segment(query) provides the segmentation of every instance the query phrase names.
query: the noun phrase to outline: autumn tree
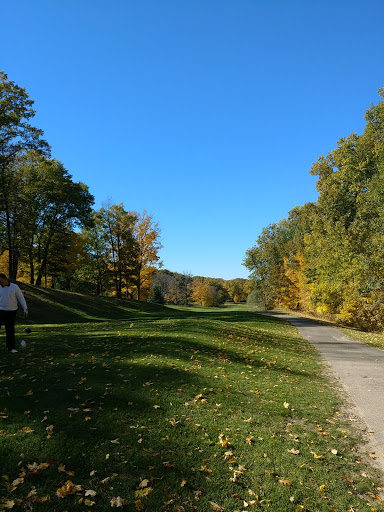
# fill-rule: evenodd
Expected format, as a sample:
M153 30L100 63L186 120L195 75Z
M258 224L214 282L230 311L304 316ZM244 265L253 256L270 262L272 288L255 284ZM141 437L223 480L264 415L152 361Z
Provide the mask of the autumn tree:
M382 329L384 325L384 258L382 249L384 241L384 215L382 206L384 201L384 88L379 90L380 101L366 112L366 125L362 135L352 134L339 140L335 149L315 162L310 171L317 178L318 202L294 208L288 218L264 229L255 246L247 252L245 264L252 273L255 285L255 298L259 292L268 305L272 306L278 303L290 308L309 310L325 315L331 315L342 322L364 328Z
M160 269L153 275L153 286L158 287L163 295L166 302L176 304L188 304L191 299L192 293L192 286L193 278L191 274L187 272L182 273L174 272L164 269Z
M135 211L130 213L136 218L133 228L133 232L136 248L136 253L133 274L133 281L136 292L136 299L141 301L144 287L146 295L148 295L153 277L160 265L160 258L158 254L161 248L160 235L160 229L158 224L154 222L152 216L145 211L141 214Z
M16 204L20 210L20 181L14 173L14 167L15 159L29 150L33 150L45 155L49 156L49 147L46 141L42 139L43 132L29 124L30 119L34 117L33 103L25 89L20 87L10 80L4 72L0 70L0 209L2 225L1 245L8 250L9 275L12 279L16 278L20 254L19 241L20 243L19 227L14 217Z
M228 280L224 281L224 287L228 294L229 299L235 302L241 302L246 300L248 295L252 290L252 284L249 279L235 278L237 279Z
M224 282L222 279L210 278L206 278L197 276L193 279L192 290L192 300L201 305L208 307L216 307L222 305L225 301L228 296L226 291L224 287Z

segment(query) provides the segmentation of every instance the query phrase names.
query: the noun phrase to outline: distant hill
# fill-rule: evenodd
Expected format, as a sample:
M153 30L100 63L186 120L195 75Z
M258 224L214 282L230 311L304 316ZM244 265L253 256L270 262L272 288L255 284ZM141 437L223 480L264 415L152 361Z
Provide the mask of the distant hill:
M35 286L19 282L18 284L23 292L27 302L29 314L28 319L28 323L43 324L54 324L103 321L121 319L134 319L140 313L141 317L143 313L155 317L164 312L165 307L149 303L113 298L99 297ZM19 305L18 318L18 324L24 321L23 314L21 307ZM167 308L167 314L172 317L176 312Z

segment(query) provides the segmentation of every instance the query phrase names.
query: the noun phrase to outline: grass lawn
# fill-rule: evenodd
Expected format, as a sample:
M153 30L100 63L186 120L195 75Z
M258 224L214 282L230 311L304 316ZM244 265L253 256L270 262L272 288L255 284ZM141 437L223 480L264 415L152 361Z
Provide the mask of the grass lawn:
M384 510L376 472L361 460L358 450L360 440L340 413L341 402L323 375L323 369L315 350L297 334L295 328L277 319L262 316L238 306L215 309L192 308L178 309L137 303L105 302L68 295L54 296L65 307L52 313L52 295L46 295L41 311L31 291L29 304L35 300L35 319L31 333L23 335L28 345L16 355L0 350L0 510L75 511L105 511L114 508L130 511L247 511L267 509L273 511L365 511Z

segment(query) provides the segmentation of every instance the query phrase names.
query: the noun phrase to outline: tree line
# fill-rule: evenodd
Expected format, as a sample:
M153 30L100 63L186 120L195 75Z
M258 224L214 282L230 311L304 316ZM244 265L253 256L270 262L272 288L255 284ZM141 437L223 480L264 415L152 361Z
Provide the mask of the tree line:
M8 268L8 274L11 279L78 292L138 299L163 303L182 304L197 303L206 306L218 306L228 299L237 302L244 301L249 293L249 280L227 280L199 277L162 270L159 255L161 244L159 226L147 212L128 211L122 204L105 203L99 210L93 209L94 199L87 185L81 182L75 183L63 163L51 157L51 148L43 136L43 131L31 125L31 120L35 114L32 101L25 89L10 81L5 73L0 71L0 262L2 269Z
M151 298L153 302L183 305L188 305L192 303L208 307L216 307L221 305L228 301L236 303L245 302L252 289L252 284L250 280L240 278L229 280L197 276L193 276L188 273L182 273L172 272L168 270L160 270L155 275L153 281Z
M43 138L43 131L31 125L30 121L34 116L33 103L25 89L10 81L4 72L0 71L0 260L2 267L8 266L8 276L14 280L18 278L35 284L100 294L114 294L119 297L134 297L140 300L148 295L154 274L160 265L158 253L161 247L159 226L147 212L126 211L123 204L106 204L97 211L93 209L94 200L87 185L81 182L76 183L60 161L51 157L51 148Z
M308 172L317 177L318 200L292 209L286 218L263 229L254 246L247 251L244 262L254 281L253 302L269 308L279 305L295 310L301 310L335 318L342 323L365 329L383 329L384 325L384 104L384 87L378 90L380 99L378 103L369 107L365 114L365 127L362 135L353 134L339 140L336 148L326 155L321 155Z

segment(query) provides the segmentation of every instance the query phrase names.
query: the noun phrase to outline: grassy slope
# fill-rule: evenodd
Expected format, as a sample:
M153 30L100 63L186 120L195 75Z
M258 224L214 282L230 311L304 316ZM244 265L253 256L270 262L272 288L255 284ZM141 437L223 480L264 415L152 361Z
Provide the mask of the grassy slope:
M13 510L63 511L68 510L109 510L112 504L124 504L125 510L166 511L173 512L223 510L227 512L262 509L281 511L363 511L382 510L373 470L363 465L357 451L357 438L338 412L340 404L323 375L315 350L298 336L294 328L276 319L263 317L239 307L220 309L176 309L147 304L95 298L23 286L31 313L32 333L24 336L28 347L17 355L0 352L0 450L3 508L13 505Z

